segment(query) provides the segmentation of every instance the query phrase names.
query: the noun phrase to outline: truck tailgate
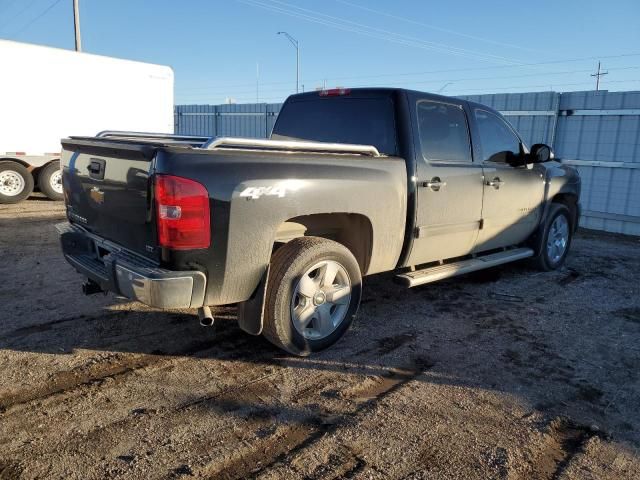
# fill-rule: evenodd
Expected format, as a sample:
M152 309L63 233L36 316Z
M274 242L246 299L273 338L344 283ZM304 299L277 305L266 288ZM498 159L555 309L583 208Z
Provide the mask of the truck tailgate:
M156 234L153 222L150 177L152 162L156 149L151 145L122 144L74 139L63 139L63 153L61 158L67 215L70 221L105 239L110 240L127 248L150 258L157 259Z

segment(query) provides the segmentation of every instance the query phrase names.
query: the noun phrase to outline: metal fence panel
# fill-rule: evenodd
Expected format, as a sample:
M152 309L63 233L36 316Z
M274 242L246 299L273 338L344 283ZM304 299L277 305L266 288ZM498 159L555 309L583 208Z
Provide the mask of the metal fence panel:
M544 143L552 145L559 159L576 167L582 176L582 200L583 212L582 225L589 228L640 236L640 91L619 92L595 91L561 93L551 92L469 95L461 98L487 105L502 112L519 132L527 144ZM215 136L239 136L265 138L269 136L282 104L235 104L231 105L179 105L175 107L176 133Z
M238 136L256 138L265 138L269 136L282 104L229 104L227 105L176 105L175 110L175 132L179 134L214 136Z

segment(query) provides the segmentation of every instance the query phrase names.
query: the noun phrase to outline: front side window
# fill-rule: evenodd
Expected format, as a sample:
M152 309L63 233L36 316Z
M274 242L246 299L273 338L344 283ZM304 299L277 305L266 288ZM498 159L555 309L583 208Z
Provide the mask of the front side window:
M456 105L430 101L420 101L417 105L417 111L419 134L423 157L429 161L460 162L472 162L468 128L464 111Z
M520 140L514 133L504 120L494 114L484 110L476 109L474 113L476 121L478 126L482 151L482 157L483 161L506 163L512 163L520 154Z

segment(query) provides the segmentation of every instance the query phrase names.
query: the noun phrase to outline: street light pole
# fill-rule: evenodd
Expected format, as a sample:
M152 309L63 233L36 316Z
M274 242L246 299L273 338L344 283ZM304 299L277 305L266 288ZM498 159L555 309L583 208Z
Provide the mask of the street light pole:
M283 31L277 32L278 35L284 35L290 42L296 50L296 93L299 93L299 42L289 34Z
M79 9L78 0L73 0L74 23L75 35L75 50L81 53L82 49L81 41L80 22Z

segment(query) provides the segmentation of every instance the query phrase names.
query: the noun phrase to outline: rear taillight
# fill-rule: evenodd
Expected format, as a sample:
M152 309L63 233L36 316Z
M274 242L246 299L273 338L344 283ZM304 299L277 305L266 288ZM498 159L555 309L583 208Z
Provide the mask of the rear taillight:
M209 196L205 187L198 182L185 178L168 175L155 175L155 197L159 246L179 250L208 248L210 244L210 219Z

